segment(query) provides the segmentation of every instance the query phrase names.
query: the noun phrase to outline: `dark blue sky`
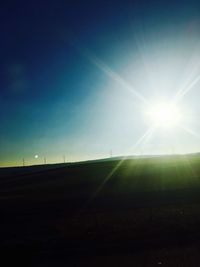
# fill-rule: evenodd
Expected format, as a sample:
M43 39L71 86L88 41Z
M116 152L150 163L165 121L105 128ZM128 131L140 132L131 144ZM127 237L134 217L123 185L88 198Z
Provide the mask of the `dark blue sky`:
M127 121L127 125L123 125L123 120L117 112L120 105L125 104L121 109L126 114L131 112L135 115L138 99L132 100L133 110L126 109L131 103L126 104L126 99L130 98L127 92L113 93L113 88L120 85L112 84L111 74L106 74L96 62L96 57L129 82L143 78L137 72L139 68L132 74L128 73L131 61L144 63L143 52L152 54L157 49L163 49L172 56L174 47L180 46L185 36L187 42L189 38L192 42L181 48L183 57L188 50L188 46L196 46L199 36L200 4L196 1L68 1L43 1L2 1L0 12L1 37L0 48L0 118L1 122L0 135L0 165L14 165L21 164L21 158L25 157L30 163L34 163L33 159L35 154L48 157L53 161L58 161L63 154L71 155L71 160L77 160L82 158L104 156L110 148L116 149L117 153L123 153L123 148L127 148L131 142L136 141L142 132L144 127L138 125L139 116L134 115ZM156 93L142 86L136 91L148 98ZM130 142L119 142L124 134L124 140L131 136ZM117 136L116 142L113 141L113 134ZM136 126L127 127L130 123ZM155 61L159 60L157 53ZM110 82L112 89L108 89Z

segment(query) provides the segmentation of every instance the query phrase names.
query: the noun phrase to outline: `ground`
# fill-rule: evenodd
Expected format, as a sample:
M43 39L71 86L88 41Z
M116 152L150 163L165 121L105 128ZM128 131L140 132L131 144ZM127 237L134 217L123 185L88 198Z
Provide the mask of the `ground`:
M14 168L0 168L0 204L1 220L0 234L1 238L0 247L3 255L7 256L7 264L12 260L26 263L27 266L184 266L200 266L199 250L200 246L200 155L188 155L186 156L174 156L128 159L123 162L119 159L73 164L62 164Z

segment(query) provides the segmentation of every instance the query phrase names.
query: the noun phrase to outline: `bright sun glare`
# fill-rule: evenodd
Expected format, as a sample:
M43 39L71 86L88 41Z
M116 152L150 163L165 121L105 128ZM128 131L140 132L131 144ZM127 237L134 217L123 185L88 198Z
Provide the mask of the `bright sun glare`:
M179 125L181 120L181 114L179 109L177 106L170 104L161 103L153 106L152 106L148 112L148 115L151 121L155 126L160 127L170 128L175 127Z

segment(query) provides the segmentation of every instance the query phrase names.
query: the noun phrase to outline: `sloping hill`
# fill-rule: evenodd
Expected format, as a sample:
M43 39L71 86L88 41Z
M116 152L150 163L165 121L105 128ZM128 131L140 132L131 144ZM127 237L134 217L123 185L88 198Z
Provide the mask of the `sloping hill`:
M61 258L67 255L71 260L77 255L109 250L113 253L120 253L126 251L146 250L148 246L161 248L166 246L173 246L182 240L185 245L198 242L200 233L199 227L200 221L200 157L196 155L184 156L162 157L129 159L122 161L116 159L112 161L85 162L86 163L12 169L6 171L1 169L0 188L0 211L2 216L0 231L1 240L0 245L1 249L7 253L11 251L17 255L21 255L26 251L27 255L32 255L34 259L57 257Z

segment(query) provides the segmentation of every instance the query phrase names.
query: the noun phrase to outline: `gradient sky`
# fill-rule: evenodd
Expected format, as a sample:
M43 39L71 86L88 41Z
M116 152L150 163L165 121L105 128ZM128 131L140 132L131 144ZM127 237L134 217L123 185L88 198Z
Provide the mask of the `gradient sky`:
M0 68L0 166L21 165L24 157L27 164L37 164L42 162L45 155L48 162L62 162L62 156L66 154L66 160L73 161L107 157L112 148L113 155L140 154L186 153L200 151L200 122L199 118L200 106L199 76L200 72L200 5L198 0L178 1L118 1L114 0L108 1L25 1L1 1L0 16L1 33ZM141 139L151 126L145 116L148 103L169 102L178 92L180 109L184 115L183 128L167 130L159 129ZM37 153L38 159L33 158Z

